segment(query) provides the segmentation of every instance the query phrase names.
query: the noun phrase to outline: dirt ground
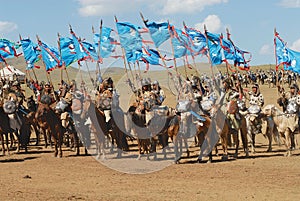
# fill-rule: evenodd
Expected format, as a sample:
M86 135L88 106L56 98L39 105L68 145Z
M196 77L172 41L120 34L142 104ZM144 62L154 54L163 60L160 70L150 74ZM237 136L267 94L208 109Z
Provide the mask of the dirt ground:
M214 156L214 163L196 163L196 159L199 149L192 147L191 157L182 159L180 164L170 164L158 171L145 174L129 174L112 169L98 162L93 156L75 156L75 152L70 151L69 148L64 148L64 155L61 159L53 157L53 151L49 148L30 146L28 154L21 153L8 156L0 156L0 200L300 200L300 155L299 144L292 157L284 157L284 146L279 146L273 143L273 153L267 153L267 140L261 134L257 136L257 151L255 155L251 154L249 158L244 158L244 154L240 148L238 160L230 157L228 161L221 161L221 156ZM271 89L266 85L261 88L267 103L275 103L277 96L276 88ZM134 163L123 162L123 166L134 166ZM232 148L229 153L233 154Z

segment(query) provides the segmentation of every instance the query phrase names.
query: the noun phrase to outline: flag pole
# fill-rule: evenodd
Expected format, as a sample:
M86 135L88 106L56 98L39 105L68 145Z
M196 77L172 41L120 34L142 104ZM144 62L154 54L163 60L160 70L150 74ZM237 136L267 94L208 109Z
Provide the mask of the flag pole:
M210 55L210 51L208 43L208 39L209 40L207 36L207 31L205 23L204 26L204 30L207 43L208 50L208 54L207 54L209 62L212 75L213 81L214 81L215 81L213 68L211 59ZM214 82L213 83L216 84Z
M177 95L171 90L170 83L170 76L172 76L171 72L169 72L169 68L167 66L165 59L162 55L159 49L157 48L159 47L156 47L156 51L158 52L161 59L163 63L163 67L167 70L168 82L167 82L171 93L175 96ZM147 21L149 20L145 20L143 15L140 11L140 15L142 19L142 20L146 27L147 27ZM172 80L175 86L175 82L173 78ZM177 87L176 90L178 91Z
M46 72L46 77L48 82L51 83L50 80L48 72L47 72L45 63L42 57L42 62L44 66L45 74ZM41 42L38 35L36 35L36 36L39 46L41 46Z
M129 65L128 67L131 73L131 75L133 79L133 83L132 84L128 74L128 68L127 70L126 60L127 60L125 54L124 48L123 48L121 44L121 48L123 60L124 64L125 72L126 73L129 84L132 90L133 91L137 90L135 89L134 80L134 76L133 76L131 68L129 62L127 61L128 66ZM118 21L118 20L116 16L114 16L116 24Z

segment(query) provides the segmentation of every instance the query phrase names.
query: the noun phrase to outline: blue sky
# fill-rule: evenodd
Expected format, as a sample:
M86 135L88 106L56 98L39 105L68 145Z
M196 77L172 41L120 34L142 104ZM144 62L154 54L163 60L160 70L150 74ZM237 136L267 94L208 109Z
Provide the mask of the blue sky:
M115 28L114 15L116 15L119 21L125 21L142 26L144 26L138 12L142 12L145 17L151 21L164 21L168 20L178 28L182 28L183 21L190 27L194 27L203 31L203 24L206 24L208 31L216 33L226 33L225 29L229 28L232 39L239 48L250 51L252 55L251 65L268 64L275 64L273 40L275 27L289 48L300 51L300 31L299 26L300 12L300 0L191 0L153 0L149 1L143 0L45 0L27 0L22 1L12 0L8 1L0 0L1 5L0 20L0 37L15 41L19 41L19 33L24 37L29 37L36 42L36 34L43 41L51 45L57 45L57 32L64 36L69 36L69 29L68 25L71 24L75 33L88 41L92 41L92 26L98 28L101 18L105 26Z

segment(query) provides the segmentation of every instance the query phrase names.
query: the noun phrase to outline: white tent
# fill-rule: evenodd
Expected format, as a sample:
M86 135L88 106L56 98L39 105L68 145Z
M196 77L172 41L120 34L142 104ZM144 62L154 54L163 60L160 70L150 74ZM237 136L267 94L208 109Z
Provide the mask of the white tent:
M18 81L24 82L25 80L25 78L26 74L21 71L13 66L9 65L8 67L4 67L3 69L0 69L0 78L6 78L8 80L15 80L17 78L20 80Z

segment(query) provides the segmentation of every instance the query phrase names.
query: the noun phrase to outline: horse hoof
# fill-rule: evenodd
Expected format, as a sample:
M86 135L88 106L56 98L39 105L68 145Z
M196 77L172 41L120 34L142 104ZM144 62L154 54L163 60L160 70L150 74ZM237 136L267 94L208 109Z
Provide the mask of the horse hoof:
M272 152L272 149L267 149L267 152Z
M238 158L238 154L236 153L232 156L236 159Z
M202 161L202 159L198 158L196 162L199 163L203 162Z
M208 164L212 163L212 161L210 160L208 160L207 163Z
M137 160L141 160L141 156L139 156L135 159Z
M223 157L222 155L222 161L227 161L228 159L228 155L224 155Z

